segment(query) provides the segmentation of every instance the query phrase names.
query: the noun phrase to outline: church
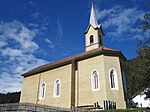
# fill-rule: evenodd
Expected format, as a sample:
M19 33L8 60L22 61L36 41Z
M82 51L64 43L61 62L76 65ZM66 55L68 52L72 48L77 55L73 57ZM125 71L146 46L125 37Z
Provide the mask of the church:
M53 106L68 108L83 108L104 109L126 109L126 97L127 93L126 88L125 75L122 66L122 62L126 60L125 56L121 53L121 51L105 47L104 44L104 33L101 25L99 25L95 13L94 7L92 4L90 17L89 24L85 32L85 52L63 59L44 65L40 66L29 71L21 75L25 78L23 78L22 91L21 95L20 102L25 102L37 104L42 104L46 105Z

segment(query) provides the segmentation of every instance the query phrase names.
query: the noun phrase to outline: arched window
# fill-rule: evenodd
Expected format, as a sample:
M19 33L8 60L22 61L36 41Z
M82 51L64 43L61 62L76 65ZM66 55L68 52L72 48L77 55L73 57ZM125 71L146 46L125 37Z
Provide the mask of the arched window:
M61 84L60 86L60 80L58 79L56 79L54 83L54 97L59 97L60 95L60 91L61 87L60 89Z
M46 84L43 82L40 87L39 99L44 99L45 97L46 88Z
M114 76L114 72L113 68L110 72L110 76L111 88L115 88L115 83Z
M90 37L90 45L94 43L94 38L92 34Z
M115 69L110 69L109 74L110 84L110 88L113 89L118 89L118 85L117 74Z
M93 91L98 90L99 90L99 75L97 70L94 70L91 74L92 88Z

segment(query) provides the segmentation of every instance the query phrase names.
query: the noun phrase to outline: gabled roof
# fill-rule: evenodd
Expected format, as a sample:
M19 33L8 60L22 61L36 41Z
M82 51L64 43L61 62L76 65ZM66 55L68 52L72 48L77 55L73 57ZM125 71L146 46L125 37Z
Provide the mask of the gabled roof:
M103 31L101 23L100 25L97 25L99 26L95 28L91 25L89 24L85 32L84 33L84 34L88 34L87 33L90 27L94 28L96 30L96 29L100 29L103 35L105 36L105 35Z
M81 53L74 56L73 56L59 60L58 61L43 65L33 69L30 71L23 74L21 75L25 77L37 74L38 73L39 73L52 69L62 66L72 63L73 60L78 61L86 59L92 57L103 54L104 55L113 56L117 56L124 60L126 60L125 56L121 53L121 51L116 50L102 46L96 49L91 50L86 52Z
M149 88L143 87L141 89L132 96L131 97L132 100L134 98L141 93L143 91Z

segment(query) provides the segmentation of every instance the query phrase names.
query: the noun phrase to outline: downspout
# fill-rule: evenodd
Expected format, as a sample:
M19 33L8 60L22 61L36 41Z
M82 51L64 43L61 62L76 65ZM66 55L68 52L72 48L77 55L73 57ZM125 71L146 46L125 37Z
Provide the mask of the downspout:
M76 95L77 93L76 98L76 107L78 107L79 103L79 72L77 68L76 73L76 87L77 85L76 90Z
M75 59L73 60L72 61L72 65L71 78L71 108L75 108L75 73L76 67L76 63Z
M37 93L36 104L38 104L39 99L39 95L40 83L41 78L41 74L40 72L38 83L38 88Z

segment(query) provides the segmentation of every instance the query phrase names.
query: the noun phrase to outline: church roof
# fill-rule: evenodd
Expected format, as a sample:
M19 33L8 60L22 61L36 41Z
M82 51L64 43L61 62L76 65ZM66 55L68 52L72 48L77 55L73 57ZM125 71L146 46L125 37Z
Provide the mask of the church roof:
M143 87L141 89L132 96L131 97L130 99L132 99L136 97L137 95L141 95L139 94L145 90L145 91L149 88Z
M38 73L39 73L52 69L62 66L72 63L72 61L78 61L86 59L92 57L103 54L104 55L113 56L117 56L121 58L122 60L126 60L125 56L121 53L121 51L116 50L102 46L100 47L99 48L88 51L78 54L77 55L62 59L55 62L49 63L38 67L33 69L30 71L23 74L21 75L25 77L37 74Z
M100 29L103 35L105 36L104 31L103 33L102 25L97 25L99 26L95 28L91 25L88 25L88 26L85 32L84 33L84 34L88 34L87 33L90 27L93 27L96 31L96 29Z
M99 25L97 19L96 14L94 8L93 2L92 4L91 11L89 24L85 32L85 35L87 33L91 25L94 29L101 29L101 30L104 36L104 34L102 29L102 25L100 23Z

